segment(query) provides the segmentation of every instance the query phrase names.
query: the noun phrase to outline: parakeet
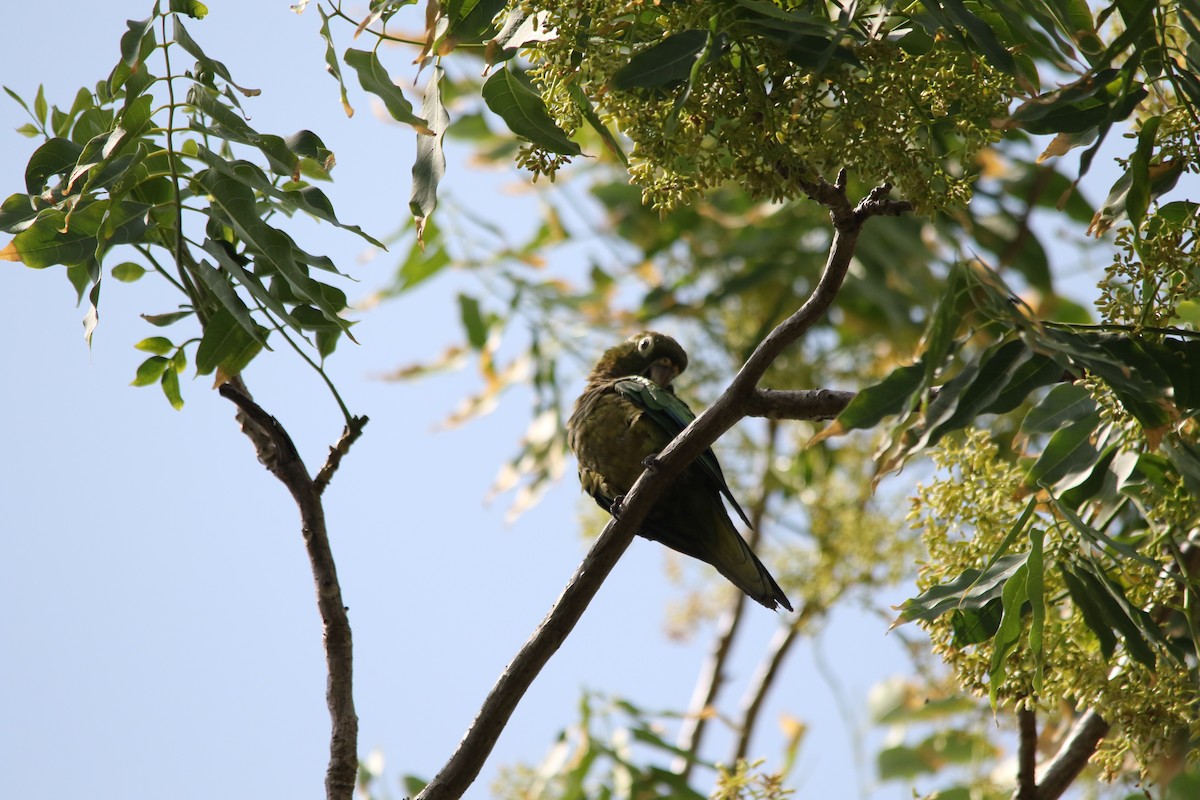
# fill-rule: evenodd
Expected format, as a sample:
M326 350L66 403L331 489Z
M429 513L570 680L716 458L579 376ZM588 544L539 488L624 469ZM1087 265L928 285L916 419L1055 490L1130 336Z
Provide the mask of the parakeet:
M578 460L581 486L604 509L612 513L614 502L625 496L643 470L645 459L660 452L696 415L673 393L672 380L687 367L687 354L673 338L657 332L643 332L606 351L592 369L583 393L577 400L567 426L568 442ZM794 610L782 590L737 531L722 501L722 494L749 526L749 521L733 497L714 454L709 448L670 484L647 517L638 535L660 542L677 551L709 563L747 595L768 608Z

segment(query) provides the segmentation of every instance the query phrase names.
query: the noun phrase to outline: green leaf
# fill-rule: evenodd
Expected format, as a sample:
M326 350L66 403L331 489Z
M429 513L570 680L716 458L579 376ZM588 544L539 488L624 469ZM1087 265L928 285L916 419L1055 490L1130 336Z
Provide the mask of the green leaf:
M184 311L170 312L162 314L152 315L142 314L140 315L144 320L157 327L166 327L195 313L189 309Z
M134 386L147 386L158 382L164 373L169 362L167 358L160 355L155 355L146 359L137 369L135 378L130 384Z
M844 431L873 428L885 417L906 412L912 408L913 396L922 385L926 369L922 362L897 368L879 383L859 391L838 417L836 423Z
M1096 411L1096 404L1089 391L1083 386L1070 383L1056 385L1034 408L1027 413L1021 425L1022 434L1031 435L1056 431L1079 420L1093 415Z
M69 266L93 262L97 254L111 246L135 241L145 230L146 205L127 202L112 204L107 199L82 206L78 206L68 215L54 208L43 210L33 223L16 235L9 244L0 251L0 260L19 261L30 267L39 269L58 264Z
M931 621L956 608L979 609L1001 594L1006 581L1026 564L1028 553L1001 556L982 572L973 568L965 570L956 578L948 583L930 587L915 598L908 599L900 607L899 623L919 620Z
M348 49L343 56L345 63L356 71L360 85L365 90L379 97L383 102L389 114L393 119L413 127L420 133L432 134L429 123L414 113L410 102L406 99L398 86L393 82L374 51Z
M219 76L245 96L256 96L261 94L261 90L244 88L234 82L228 69L222 62L212 59L205 54L198 44L188 33L183 25L180 17L176 16L173 21L173 36L176 43L197 60L197 67L202 72L214 73Z
M352 340L348 324L329 303L321 289L321 284L311 278L306 267L297 260L298 254L308 262L318 259L303 253L286 233L269 225L258 216L254 194L244 183L224 173L213 170L206 170L196 175L195 180L212 198L212 206L219 211L223 222L231 226L257 264L260 260L284 278L296 295L321 309L331 321L341 326Z
M976 370L965 370L943 386L926 411L926 424L932 426L926 446L933 446L948 432L959 429L971 423L998 398L1003 389L1008 385L1015 371L1031 357L1032 353L1020 339L1015 339L993 346L982 354Z
M261 134L253 128L233 109L224 102L212 89L196 84L189 90L187 102L208 117L209 127L205 126L193 117L190 127L200 133L214 135L230 141L255 147L263 153L273 171L280 175L296 179L299 173L299 159L282 137L272 134Z
M280 301L263 284L256 274L245 268L223 242L207 238L201 247L211 255L223 269L235 278L240 285L247 289L254 298L263 305L280 320L297 331L302 330L299 322L291 315Z
M173 408L180 411L185 405L181 393L178 373L173 369L166 369L161 376L161 386L164 394Z
M940 4L949 18L957 25L961 25L993 66L1010 75L1016 74L1016 65L1012 54L1002 45L989 25L966 8L962 0L941 0ZM926 0L925 6L932 11L939 6L938 0Z
M1096 462L1099 455L1090 439L1102 420L1098 411L1071 423L1054 433L1045 449L1030 468L1025 477L1025 484L1032 487L1041 483L1052 485L1065 476L1080 471Z
M1023 403L1031 392L1046 385L1058 382L1062 377L1063 369L1052 357L1039 353L1033 353L1030 359L1019 365L1013 373L1009 382L992 403L985 407L981 413L1002 414L1013 410Z
M954 338L964 313L964 300L967 290L967 272L969 268L965 264L959 263L952 266L948 276L945 289L923 337L924 352L922 358L925 368L924 384L928 386L932 384L935 376L952 350Z
M142 41L147 37L153 37L153 26L156 18L152 16L142 21L126 20L127 30L122 36L120 42L120 49L122 61L128 66L132 67L144 58L145 52Z
M144 275L146 271L141 265L133 262L124 262L113 267L111 273L116 280L127 283L131 283L136 281Z
M956 646L962 647L987 641L994 637L1002 618L1003 607L1001 598L995 597L980 607L970 609L954 608L951 614L951 624L954 636L953 641Z
M413 184L409 207L416 221L418 241L422 239L425 222L437 207L437 188L445 173L446 162L443 147L444 135L450 120L442 101L440 86L444 73L444 68L435 65L426 86L423 98L422 112L431 129L429 134L418 133L416 159L412 168Z
M549 151L562 155L573 156L582 154L579 145L572 141L550 116L541 97L520 78L506 67L495 72L485 83L482 89L483 98L488 107L502 119L513 133Z
M25 186L29 195L40 195L46 186L46 179L53 175L63 175L73 168L83 151L83 147L68 139L55 137L48 140L37 148L28 161L25 172Z
M669 36L656 44L635 54L628 63L615 72L612 79L612 86L620 91L638 88L655 89L681 84L689 79L694 65L707 48L710 34L707 30L686 30Z
M354 110L348 100L347 90L342 74L340 62L337 58L329 26L330 16L325 13L323 4L318 4L317 9L322 21L319 33L326 45L325 58L327 70L337 81L342 105L347 117L353 117Z
M1096 636L1103 656L1107 659L1112 657L1118 640L1106 620L1103 612L1088 588L1076 574L1064 565L1060 565L1059 569L1072 601L1082 614L1085 624Z
M1129 173L1132 177L1125 200L1125 210L1135 230L1140 228L1150 201L1150 161L1154 148L1155 138L1162 119L1161 116L1153 116L1142 121L1135 150L1130 159L1129 166Z
M492 37L496 31L491 21L506 5L506 0L450 0L447 4L447 15L449 22L446 38L457 44L478 44Z
M476 299L460 292L458 298L461 322L466 333L468 342L472 348L478 351L482 349L486 342L488 333L488 327L481 313L479 304Z
M629 161L620 144L614 135L598 116L590 99L577 82L571 81L567 86L569 94L572 100L584 119L600 137L605 146L620 162L625 167L629 167Z
M211 168L237 181L258 192L278 200L285 211L289 213L298 210L358 235L375 246L385 249L384 244L363 231L359 226L342 223L336 216L332 205L325 194L319 189L311 186L296 190L283 190L276 186L260 168L250 162L242 160L227 160L201 145L197 147L197 157Z
M181 13L198 20L203 19L208 13L208 7L198 0L170 0L169 7L170 11L174 13Z
M1131 658L1151 670L1156 669L1156 656L1147 641L1147 634L1151 627L1157 629L1155 625L1141 609L1136 609L1129 603L1122 588L1093 566L1079 563L1071 565L1071 572L1083 585L1102 615L1106 625L1119 633Z
M193 265L193 270L223 306L252 338L260 344L269 349L259 332L260 326L253 320L249 309L237 294L231 279L215 268L207 260L200 260Z
M265 332L260 331L257 337L253 336L238 323L228 309L222 307L212 317L207 324L196 352L196 374L205 375L219 369L218 378L222 379L238 375L262 349L260 342L265 338Z
M1028 644L1035 663L1035 671L1034 686L1035 692L1040 692L1043 684L1045 652L1044 647L1045 616L1046 612L1044 580L1044 531L1035 527L1030 529L1030 548L1026 587L1028 600L1031 607L1031 617Z
M164 337L152 337L141 340L133 346L140 350L158 355L163 356L175 349L174 344L168 339Z
M0 206L0 230L10 233L17 233L29 226L38 214L33 198L23 193L15 193L6 198Z
M989 698L994 711L996 707L998 690L1006 675L1005 661L1010 653L1014 650L1020 639L1022 610L1028 596L1028 565L1024 562L1004 584L1002 594L1002 618L994 638L992 655L989 673Z

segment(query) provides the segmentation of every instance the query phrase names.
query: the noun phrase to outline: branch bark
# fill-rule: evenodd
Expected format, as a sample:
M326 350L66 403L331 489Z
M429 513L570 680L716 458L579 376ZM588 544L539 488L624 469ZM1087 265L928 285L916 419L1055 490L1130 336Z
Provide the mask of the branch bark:
M1017 785L1016 800L1037 800L1037 787L1035 778L1037 747L1037 725L1036 712L1031 708L1022 708L1017 711L1019 735Z
M302 532L316 587L318 609L322 618L327 667L326 699L331 719L330 757L325 782L327 800L351 800L357 779L357 743L358 723L352 693L352 637L327 532L321 495L345 453L367 423L367 417L354 417L315 480L311 478L289 434L277 420L256 404L239 378L220 386L219 393L239 407L237 417L245 434L251 439L259 459L290 491L300 512Z
M793 624L777 629L768 647L766 654L748 685L742 706L741 723L732 761L735 765L740 760L745 759L749 750L749 745L765 698L778 674L784 660L795 641L801 628L799 618ZM802 610L801 619L805 616Z
M566 638L670 481L745 414L745 407L755 387L775 358L808 331L832 304L848 270L862 225L872 216L884 214L900 215L911 209L910 203L888 199L890 186L879 186L855 207L851 205L845 193L846 177L844 169L834 185L821 181L812 196L828 208L836 230L827 262L817 286L802 306L764 339L716 402L703 412L654 459L648 459L646 468L626 496L619 517L609 522L542 623L500 676L452 756L415 800L458 800L478 774L516 706L541 669Z

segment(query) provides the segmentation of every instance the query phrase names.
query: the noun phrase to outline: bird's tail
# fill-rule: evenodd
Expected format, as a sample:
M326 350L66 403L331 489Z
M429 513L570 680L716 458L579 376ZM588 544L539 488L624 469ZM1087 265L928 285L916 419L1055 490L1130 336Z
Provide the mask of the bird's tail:
M730 522L727 533L717 540L718 556L709 562L724 576L751 598L768 608L774 610L781 606L790 611L795 610L774 578Z
M781 606L789 611L795 610L779 585L739 533L718 498L714 498L718 504L718 512L705 517L714 521L714 531L679 530L673 520L660 518L652 514L640 533L645 537L658 541L680 552L711 564L725 577L748 596L773 611Z

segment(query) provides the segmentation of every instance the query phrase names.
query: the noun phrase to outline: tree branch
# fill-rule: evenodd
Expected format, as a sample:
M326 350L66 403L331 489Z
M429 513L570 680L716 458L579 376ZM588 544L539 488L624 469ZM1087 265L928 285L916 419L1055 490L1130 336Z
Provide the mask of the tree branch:
M777 629L758 668L748 684L742 706L742 719L732 761L734 763L746 758L749 748L749 743L765 698L786 657L797 637L801 627L800 620L805 616L802 610L800 617L793 624Z
M361 432L366 417L353 418L360 422L353 431L349 427L323 469L324 480L320 485L310 477L291 438L279 422L254 402L239 378L220 386L219 393L239 407L238 418L243 430L253 443L260 461L287 487L299 508L303 535L316 587L318 609L322 618L327 665L327 703L331 719L330 759L325 780L327 800L351 800L357 776L357 743L358 723L352 695L352 636L326 528L321 493L344 453Z
M814 390L783 390L755 389L745 401L744 408L746 416L763 417L771 419L808 420L823 420L836 418L855 396L854 392L822 389Z
M1020 708L1017 712L1019 735L1018 763L1016 800L1037 800L1037 786L1035 776L1037 748L1037 725L1036 712L1031 708Z
M415 800L458 800L478 774L515 707L538 673L566 638L670 481L744 415L747 399L774 359L812 327L832 304L848 270L862 225L871 215L903 213L911 207L907 202L886 199L890 186L878 187L853 209L845 195L846 177L844 169L833 186L821 180L819 201L828 207L836 229L827 264L812 294L797 311L766 337L715 403L703 412L654 459L647 459L647 467L626 495L619 516L609 522L542 623L501 675L452 756Z
M1069 787L1085 766L1100 742L1107 733L1110 726L1093 708L1082 715L1073 727L1056 755L1046 766L1036 789L1036 800L1057 800Z
M364 427L369 422L369 418L365 416L351 417L351 423L344 428L343 433L336 445L329 448L329 454L325 463L320 470L313 482L316 493L322 494L339 466L342 458L349 450L351 446L361 435Z

